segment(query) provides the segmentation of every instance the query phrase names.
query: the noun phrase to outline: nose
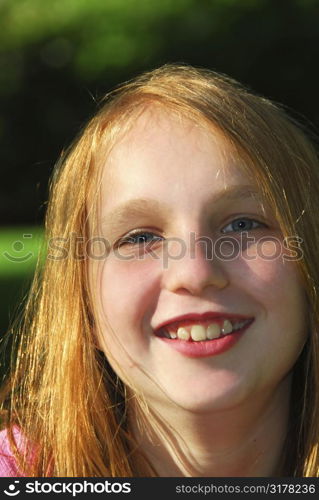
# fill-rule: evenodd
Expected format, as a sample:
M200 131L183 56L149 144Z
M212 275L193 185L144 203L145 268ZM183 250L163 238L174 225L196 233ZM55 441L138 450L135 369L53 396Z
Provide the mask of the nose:
M229 283L229 279L223 261L218 257L213 255L212 249L209 250L201 245L193 249L185 245L184 252L176 252L168 255L166 268L163 272L162 284L168 290L176 293L182 291L190 293L193 295L200 295L206 287L210 286L220 290L226 287Z

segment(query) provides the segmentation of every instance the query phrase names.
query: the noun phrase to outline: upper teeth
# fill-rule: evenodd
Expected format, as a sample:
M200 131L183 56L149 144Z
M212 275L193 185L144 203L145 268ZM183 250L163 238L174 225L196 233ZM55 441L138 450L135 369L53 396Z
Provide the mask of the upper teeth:
M180 327L176 330L172 330L168 327L165 331L167 337L173 339L189 340L190 338L194 341L202 341L215 339L232 332L238 330L247 324L252 320L248 319L240 321L236 321L232 323L227 319L223 321L222 327L216 323L210 323L207 327L199 324L194 324L188 327Z
M233 329L232 323L228 320L225 320L223 324L222 331L223 334L231 333Z

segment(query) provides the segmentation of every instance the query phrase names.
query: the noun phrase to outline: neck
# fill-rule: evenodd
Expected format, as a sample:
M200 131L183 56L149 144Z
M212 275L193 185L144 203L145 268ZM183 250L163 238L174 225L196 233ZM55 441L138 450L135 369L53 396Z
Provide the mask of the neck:
M151 408L149 416L144 414L137 403L129 409L129 423L143 453L156 471L157 475L161 477L266 477L281 475L280 463L288 425L291 376L288 376L271 395L264 393L259 397L255 397L237 407L218 412L194 413L182 408L178 408L171 403L161 407Z

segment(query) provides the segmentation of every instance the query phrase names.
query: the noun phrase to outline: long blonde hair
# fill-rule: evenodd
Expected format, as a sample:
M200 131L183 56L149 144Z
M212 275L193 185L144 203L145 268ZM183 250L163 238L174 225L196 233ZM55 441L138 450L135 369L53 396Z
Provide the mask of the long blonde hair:
M80 246L93 232L88 220L94 220L91 210L95 191L101 174L102 160L120 135L133 126L134 120L149 105L160 106L221 132L245 161L245 167L258 183L265 198L273 208L285 236L298 235L302 240L303 259L297 262L309 304L309 337L303 351L294 368L290 422L284 456L283 476L319 476L319 470L319 341L318 330L319 308L318 301L319 269L317 254L319 235L317 216L319 209L318 185L319 181L318 159L314 148L301 129L280 107L248 91L232 79L210 71L181 65L165 65L121 86L106 96L99 111L58 163L52 180L46 222L46 241L62 241L68 245L68 258L46 258L45 263L39 262L20 327L13 326L15 339L11 376L2 389L3 407L6 411L5 423L14 445L12 429L16 424L33 444L34 452L31 459L15 449L20 465L29 476L96 477L100 476L127 477L156 474L136 446L126 418L127 401L125 385L112 370L107 360L96 347L94 338L95 320L86 258L72 258L72 235L80 236Z

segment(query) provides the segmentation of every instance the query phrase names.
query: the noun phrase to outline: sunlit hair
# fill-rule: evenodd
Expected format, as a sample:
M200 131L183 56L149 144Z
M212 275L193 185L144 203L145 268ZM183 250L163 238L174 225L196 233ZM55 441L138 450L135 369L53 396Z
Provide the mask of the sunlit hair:
M318 160L314 148L299 126L277 105L248 91L232 79L213 72L181 65L166 65L125 84L106 96L99 111L57 164L52 180L46 222L46 238L70 238L74 234L87 240L97 228L97 216L99 203L98 188L105 159L116 141L132 127L137 117L147 108L156 106L195 122L208 130L219 130L242 160L243 167L257 182L264 198L274 211L284 236L298 235L302 240L303 258L297 264L307 298L309 336L303 351L294 368L290 422L284 451L283 476L318 476L319 466L318 450L319 436L319 339L318 332L319 316L318 301L319 269L317 252L319 247L318 215L319 211L319 179ZM68 258L57 260L47 259L38 266L21 326L15 333L11 376L2 391L2 396L6 427L17 425L34 445L33 460L27 460L16 450L21 465L29 476L65 476L70 477L129 476L156 475L136 446L126 418L127 400L125 385L114 373L105 357L96 346L96 315L88 275L88 260L71 258L71 252Z

